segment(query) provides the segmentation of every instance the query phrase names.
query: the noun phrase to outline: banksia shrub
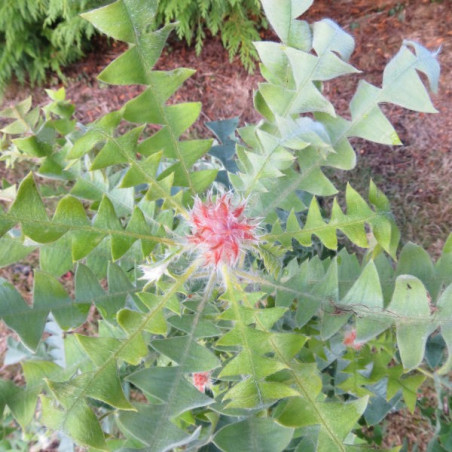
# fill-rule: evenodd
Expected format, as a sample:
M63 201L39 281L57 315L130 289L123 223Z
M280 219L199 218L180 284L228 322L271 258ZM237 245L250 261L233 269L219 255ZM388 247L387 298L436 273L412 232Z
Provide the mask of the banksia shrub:
M434 264L426 251L412 243L399 247L400 237L388 199L371 180L368 193L360 194L349 185L341 196L327 173L352 169L357 164L351 137L394 146L401 144L396 131L379 106L386 102L424 113L436 112L427 89L437 90L439 71L435 53L412 41L406 41L385 68L381 88L361 80L350 103L350 116L341 118L321 87L330 80L358 72L348 61L355 45L352 37L328 18L310 24L298 18L311 6L312 0L261 0L264 12L280 41L255 43L264 80L256 89L254 103L263 119L235 130L238 121L230 120L209 123L217 139L193 139L187 131L200 116L201 106L198 102L175 103L168 100L194 71L184 68L167 71L153 70L174 25L157 28L157 0L120 0L82 15L106 35L128 43L128 49L99 74L100 81L116 85L139 84L144 88L138 96L87 125L73 120L74 108L65 98L65 90L49 91L50 103L34 110L30 98L0 112L9 123L3 128L4 161L28 160L32 171L16 184L2 183L0 218L0 266L15 263L35 251L40 261L33 270L32 304L26 302L10 280L0 279L0 318L18 335L9 339L8 363L20 363L24 378L17 383L0 378L0 410L25 429L34 423L45 426L70 450L74 443L93 451L284 451L351 452L379 448L367 433L392 411L404 407L414 412L419 388L426 379L434 385L438 400L450 398L449 374L452 367L452 237L447 241L440 259ZM432 439L432 450L441 450L448 439L441 425L448 416L439 405L434 413L439 425ZM319 200L330 197L330 210L321 209ZM328 255L316 253L315 242L330 251ZM338 233L351 246L338 247Z

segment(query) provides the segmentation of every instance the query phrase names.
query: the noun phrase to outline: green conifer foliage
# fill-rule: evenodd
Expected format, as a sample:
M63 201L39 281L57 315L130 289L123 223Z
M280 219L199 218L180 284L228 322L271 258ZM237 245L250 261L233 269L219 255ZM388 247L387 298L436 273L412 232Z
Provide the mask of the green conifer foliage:
M254 61L257 55L252 41L260 40L258 29L266 26L265 18L263 17L259 0L160 0L158 10L158 17L161 23L167 23L177 21L176 30L179 38L184 39L190 44L195 42L197 54L201 51L207 30L213 35L220 33L223 45L228 50L231 59L238 53L242 63L248 71L254 69Z
M61 67L79 58L83 53L84 42L94 34L94 29L91 24L81 18L79 14L88 9L100 6L108 2L104 0L16 0L0 2L0 92L4 90L6 85L14 75L22 83L28 81L33 84L44 80L48 69L54 71L62 76Z

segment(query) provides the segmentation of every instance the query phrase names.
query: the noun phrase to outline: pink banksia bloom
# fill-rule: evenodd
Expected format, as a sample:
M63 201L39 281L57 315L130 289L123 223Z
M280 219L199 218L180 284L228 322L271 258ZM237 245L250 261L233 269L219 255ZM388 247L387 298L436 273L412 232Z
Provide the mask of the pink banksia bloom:
M210 195L205 203L198 198L195 199L194 206L190 213L191 234L188 238L189 243L193 246L203 260L205 265L217 267L224 264L230 267L236 266L240 256L248 245L257 241L257 227L256 222L251 220L244 215L246 205L245 201L235 204L230 193L219 195L214 201Z
M208 372L195 372L197 373L193 373L193 383L196 388L201 392L205 392L206 387L210 387L210 373Z
M347 331L344 336L343 344L356 350L360 350L364 344L365 343L356 341L357 334L356 329L352 329L348 331Z

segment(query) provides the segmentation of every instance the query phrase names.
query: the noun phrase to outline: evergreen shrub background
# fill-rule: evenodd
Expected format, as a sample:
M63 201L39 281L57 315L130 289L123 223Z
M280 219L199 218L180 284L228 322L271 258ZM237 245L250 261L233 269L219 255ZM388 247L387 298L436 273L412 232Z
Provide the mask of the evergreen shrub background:
M238 53L242 63L248 71L254 69L254 62L257 56L255 49L252 43L261 39L258 32L259 28L266 28L267 24L262 12L259 0L160 0L158 10L158 20L163 24L177 21L176 31L179 38L186 40L189 45L195 42L196 50L200 53L207 30L213 35L220 33L223 45L229 52L231 59Z
M32 84L39 83L45 80L47 70L55 71L61 78L61 67L66 65L81 57L88 41L94 32L93 26L79 16L81 12L107 4L108 0L7 0L0 2L0 92L4 91L7 84L14 75L22 83L28 81Z
M81 57L94 31L92 25L80 17L79 13L111 3L110 0L8 0L0 2L0 94L14 76L20 83L29 82L33 85L44 81L48 70L52 70L62 77L61 68ZM223 45L229 52L231 59L238 53L242 63L248 70L252 70L257 55L252 42L260 39L258 29L267 26L258 0L162 0L159 4L157 20L162 24L177 21L176 31L180 39L185 39L189 45L195 43L197 53L201 51L207 30L213 35L220 33Z

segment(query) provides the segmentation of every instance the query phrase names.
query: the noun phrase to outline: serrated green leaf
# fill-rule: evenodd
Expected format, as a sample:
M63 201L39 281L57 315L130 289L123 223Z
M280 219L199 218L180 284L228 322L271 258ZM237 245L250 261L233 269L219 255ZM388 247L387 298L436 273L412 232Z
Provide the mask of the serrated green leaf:
M243 421L227 425L218 431L215 436L213 441L222 451L229 452L240 450L252 452L276 452L284 450L291 440L294 430L280 425L270 418L259 418L251 417Z
M404 370L400 367L395 367L388 369L388 375L387 398L389 401L400 390L402 390L403 397L406 404L411 413L413 413L415 408L418 396L418 389L425 380L425 376L421 374L418 374L406 376L402 376Z
M54 242L40 248L39 260L41 269L45 272L49 273L55 277L59 277L63 275L73 268L73 263L71 253L68 252L71 248L72 241L70 236L66 234Z
M27 154L33 157L44 157L49 155L52 151L52 146L47 143L40 141L39 140L37 135L33 135L33 136L25 138L19 138L11 141L16 145L18 149Z
M264 408L270 405L275 401L288 397L298 396L299 394L296 390L285 384L277 382L255 381L251 378L249 378L234 385L226 394L224 399L229 401L226 406L228 408L240 408L245 409L260 408Z
M144 444L151 450L157 452L163 452L171 450L178 447L182 447L197 438L200 430L195 430L191 435L182 430L167 419L166 405L151 405L135 404L138 413L125 412L121 412L118 418L118 423L120 428L125 434L129 438L137 439Z
M379 99L382 90L364 81L361 81L355 94L351 102L350 107L352 114L352 124L348 132L348 136L355 136L383 144L392 145L396 145L401 144L396 132L392 125L380 109L374 99Z
M261 0L266 16L283 43L298 48L309 50L311 43L311 34L307 23L294 20L299 16L305 12L312 4L314 0L283 0L277 3L271 0Z
M438 373L442 375L448 372L452 365L452 322L449 320L452 319L452 285L449 285L444 291L439 299L437 303L438 310L437 317L441 326L441 334L446 344L448 351L448 355L447 359L438 371Z
M96 417L83 399L78 403L71 406L71 398L77 390L76 386L69 388L65 388L64 384L52 383L49 382L49 386L52 392L55 391L61 396L59 400L65 408L71 407L71 411L69 416L65 416L62 410L55 407L47 397L42 397L41 399L43 414L43 422L51 428L62 430L80 444L102 450L108 450L106 446L104 435ZM59 391L68 389L66 396Z
M134 166L130 167L121 182L121 188L125 188L139 186L137 185L148 183L149 181L148 176L155 177L157 173L162 155L161 151L150 155L144 160L140 162L140 169Z
M19 118L29 112L32 105L32 96L28 96L28 97L14 105L6 108L0 111L0 117L5 118L9 118L13 119L15 118Z
M0 267L8 266L9 265L22 260L32 252L35 248L35 246L27 246L23 244L21 239L12 237L8 234L0 238Z
M368 398L366 397L348 403L326 402L315 403L315 407L301 398L291 398L286 404L278 417L278 421L284 425L295 427L314 425L320 424L321 428L319 434L318 451L329 450L347 451L346 447L343 443L349 432L353 428L366 407Z
M438 112L434 107L426 90L416 70L420 70L425 71L427 67L425 64L425 56L427 52L418 52L414 55L405 42L399 51L388 64L383 73L383 101L389 101L405 108L417 111L432 113ZM433 70L439 72L439 67L435 58L430 53L430 65L437 67ZM429 74L433 73L431 69L427 69ZM418 44L417 49L422 48Z
M91 166L91 170L101 169L109 166L126 163L133 160L136 150L138 140L143 130L144 126L140 126L135 128L118 138L110 138L96 156Z
M84 397L90 397L99 400L122 410L134 410L133 406L128 402L123 393L115 364L109 364L104 366L93 375L87 372L78 376L73 378L68 382L61 383L57 382L48 382L49 387L57 398L68 410L65 421L69 421L73 416L72 410L78 410L77 405L84 406ZM95 351L90 358L97 355L98 351Z
M347 210L347 214L344 214L337 203L333 203L331 218L328 224L323 218L316 198L312 198L304 227L297 230L297 224L294 220L294 213L290 214L287 221L286 232L270 234L266 238L278 241L285 246L290 246L293 237L305 246L311 246L312 235L316 235L327 248L333 249L337 249L337 244L336 229L342 230L353 242L362 247L369 247L365 227L366 224L373 226L378 224L380 225L384 224L388 229L389 234L380 234L379 238L384 249L393 250L396 241L392 240L395 236L391 230L396 227L392 221L385 217L386 213L376 212L371 209L362 198L351 186L347 186L346 194Z
M396 317L397 341L399 348L402 362L405 369L409 370L418 366L423 359L427 337L435 328L430 315L429 303L426 290L424 286L420 280L413 276L405 275L400 275L397 279L394 293L390 304L388 308Z
M285 53L284 52L284 45L280 43L263 41L261 42L255 42L254 45L258 53L263 66L261 66L261 72L265 79L270 82L276 84L285 83L289 86L293 86L293 78L291 72L287 70L288 61ZM269 121L274 122L275 118L265 104L261 104L263 99L259 92L256 92L254 100L256 110L260 111L262 107L270 113L270 118L263 114Z
M65 231L60 228L53 226L47 216L46 210L35 184L32 174L30 173L21 183L18 190L17 196L15 201L9 210L8 214L8 218L15 222L21 223L24 234L37 241L42 243L51 242L57 239L63 235Z
M74 304L64 288L58 280L48 274L39 271L35 271L34 278L33 303L33 310L44 314L47 310L46 317L48 313L52 312L57 322L62 329L66 330L73 327L79 326L86 319L86 311L84 314L75 303Z
M300 243L308 247L311 243L311 234L305 231L313 230L317 236L329 249L337 249L337 239L335 230L331 228L325 228L325 224L323 220L317 200L314 197L309 207L309 209L304 228L299 232L293 235Z
M109 296L98 301L96 305L106 318L114 317L119 310L124 307L128 295L135 292L135 288L129 280L123 270L117 265L109 262L108 267L108 273L107 277L108 283L108 290Z
M49 311L45 308L41 310L30 308L12 285L4 279L0 279L0 291L2 303L0 305L0 316L5 323L19 335L24 344L31 350L36 350L41 338Z
M214 400L200 392L195 386L186 380L183 369L179 367L153 367L136 372L126 378L128 380L143 391L147 395L158 398L166 404L168 415L171 418L188 410L212 404Z
M215 169L216 170L202 170L191 173L191 181L193 189L196 193L200 193L207 189L215 180L219 171Z
M324 19L313 24L313 47L318 55L322 55L328 53L336 52L347 62L353 52L355 46L353 37L348 34L330 19ZM340 68L340 63L338 63Z
M366 341L374 337L389 327L392 323L390 319L381 319L372 317L372 313L378 313L382 311L384 307L382 291L378 274L375 264L371 261L364 269L359 277L347 294L339 303L353 308L357 306L368 311L370 318L365 317L357 319L357 341Z
M431 299L435 300L439 289L438 281L437 283L434 278L435 272L434 267L431 259L427 252L419 246L413 243L409 242L403 248L400 254L396 270L396 275L411 275L421 280L429 292Z
M11 382L0 379L0 406L8 406L14 417L24 430L28 425L32 421L36 406L39 388L32 389L19 387L15 385Z
M112 112L108 113L98 120L91 124L85 134L78 138L74 143L67 156L67 159L78 159L90 151L98 143L103 141L112 133L113 129L117 127L121 119L121 114L117 110Z
M198 372L209 371L221 365L218 359L211 351L195 342L189 336L182 336L178 337L173 337L165 339L159 339L152 341L151 345L154 349L168 357L177 363L182 363L184 373L185 372Z
M137 366L147 354L148 351L143 339L138 335L129 339L126 343L122 343L120 340L110 337L93 337L78 335L76 337L78 342L82 347L84 351L96 365L102 367L107 361L110 362L116 358L120 359L126 362ZM118 397L124 397L119 394Z
M140 327L147 331L154 334L158 334L166 336L167 332L167 326L166 321L164 315L162 311L157 312L151 322L147 322L144 328L142 327L143 317L139 312L126 309L121 309L117 314L117 320L119 325L126 331L130 334L138 330Z
M260 379L273 374L285 368L286 366L280 362L273 359L257 356L250 362L249 351L243 352L238 355L223 368L218 378L243 374L252 374L255 379ZM227 398L232 398L232 395L227 394Z
M154 0L149 1L146 8L140 8L140 3L133 0L118 0L118 1L97 9L82 14L82 17L90 22L102 32L114 38L115 39L132 43L136 42L136 37L134 21L144 24L154 23L154 17L157 11L157 2Z
M168 322L174 327L181 331L192 334L195 338L212 337L221 336L221 331L212 321L205 319L198 319L196 315L188 314L181 316L173 316L168 319ZM193 324L197 321L196 325Z

